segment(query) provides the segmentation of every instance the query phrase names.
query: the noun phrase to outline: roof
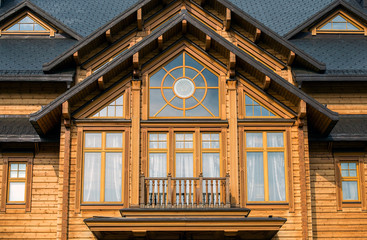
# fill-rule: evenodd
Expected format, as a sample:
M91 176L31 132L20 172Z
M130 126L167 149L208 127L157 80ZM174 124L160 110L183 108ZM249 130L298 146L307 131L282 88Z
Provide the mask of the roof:
M40 137L35 130L29 120L28 116L3 115L0 115L0 142L37 142L46 141L46 139Z
M367 115L362 114L360 115L339 115L339 120L327 138L320 138L318 135L314 134L310 137L310 140L319 141L367 141Z

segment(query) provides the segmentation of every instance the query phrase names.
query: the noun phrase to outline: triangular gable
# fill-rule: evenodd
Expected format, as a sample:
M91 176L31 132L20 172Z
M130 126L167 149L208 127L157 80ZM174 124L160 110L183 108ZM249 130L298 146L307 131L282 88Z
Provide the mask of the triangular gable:
M228 55L228 51L235 56L239 64L245 65L249 67L251 72L255 72L258 77L262 76L270 81L266 86L270 89L275 88L276 92L280 91L295 101L300 102L302 101L307 104L310 114L309 116L310 122L317 122L321 124L316 126L321 133L328 133L335 124L338 119L338 114L331 111L303 92L267 68L247 54L240 50L229 41L222 37L195 18L187 13L183 10L180 14L172 18L161 26L153 33L127 50L124 54L118 57L112 62L108 64L99 71L93 74L86 79L75 86L56 99L37 113L31 115L31 122L40 133L45 133L51 129L52 123L47 129L41 122L47 121L49 114L56 115L61 114L61 110L60 106L66 101L83 98L89 92L98 89L98 80L105 76L111 75L111 73L120 73L121 69L125 69L128 63L131 69L136 68L140 65L138 60L139 52L146 53L157 47L159 37L173 29L182 31L181 27L185 25L186 31L200 32L205 35L209 36L212 40L213 44L226 50ZM140 71L136 69L127 74L125 78L130 77L132 72L135 74ZM81 90L88 90L87 92Z
M134 20L130 25L137 24L136 16L141 16L141 12L149 11L148 7L151 5L151 0L147 0L133 6L129 11L125 12L103 27L102 27L97 31L86 38L78 44L49 63L44 64L43 69L45 72L52 71L58 68L59 66L67 64L78 64L78 60L73 59L73 55L77 55L80 53L91 52L87 49L94 46L104 39L111 39L111 31L117 26L122 24L122 21L127 20L131 21ZM216 0L215 4L219 4L228 7L226 11L233 11L233 14L238 18L246 19L246 22L251 26L251 30L256 29L261 32L264 39L270 39L278 43L281 49L282 54L286 55L285 51L290 51L290 55L296 56L294 61L298 63L303 64L312 69L318 71L325 71L325 65L319 62L296 47L292 44L282 38L271 30L266 27L247 14L240 10L239 8L228 1L224 0ZM138 22L137 30L142 27L142 21ZM213 27L208 23L202 20L205 24L213 29ZM78 59L87 58L86 56L79 56ZM155 32L158 28L154 28L149 30ZM167 1L162 1L163 5L167 5ZM219 21L221 26L223 21ZM140 11L140 15L136 13ZM289 56L284 57L288 58Z
M333 31L331 30L338 31L344 31L342 30L351 31L358 31L358 30L362 31L364 29L360 26L358 26L358 23L357 23L346 16L344 15L346 14L339 13L335 16L331 16L333 17L329 20L328 20L320 26L316 28L316 30L329 31Z
M2 30L8 26L9 22L13 23L18 17L25 13L29 13L33 15L39 19L39 22L43 22L45 25L41 26L43 27L48 26L58 32L66 34L73 38L77 40L81 40L82 36L72 30L60 22L40 8L29 1L25 1L21 3L10 9L4 14L0 18L0 26L2 26Z
M350 21L362 32L366 35L367 31L365 26L363 26L367 24L367 15L359 9L355 7L349 3L343 0L333 2L329 5L323 9L289 32L284 36L286 39L290 39L295 36L299 33L306 29L313 29L313 34L317 33L316 32L317 28L323 27L327 22L331 20L338 15L340 11L344 12L343 17ZM345 14L350 15L349 19ZM359 21L353 20L358 18Z

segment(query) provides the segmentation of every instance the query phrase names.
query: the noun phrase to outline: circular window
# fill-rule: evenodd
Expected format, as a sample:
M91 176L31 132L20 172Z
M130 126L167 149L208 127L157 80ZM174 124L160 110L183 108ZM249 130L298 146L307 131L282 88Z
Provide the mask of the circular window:
M177 96L181 98L187 98L191 96L195 91L195 87L194 83L190 80L186 78L181 78L176 81L174 85L174 91Z

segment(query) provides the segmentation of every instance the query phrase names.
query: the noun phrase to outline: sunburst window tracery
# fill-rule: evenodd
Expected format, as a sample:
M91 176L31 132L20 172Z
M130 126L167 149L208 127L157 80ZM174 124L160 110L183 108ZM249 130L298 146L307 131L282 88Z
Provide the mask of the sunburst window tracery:
M176 117L185 118L215 118L219 117L219 93L218 76L201 63L185 52L183 52L167 64L160 68L149 78L149 91L150 97L149 116L152 118Z

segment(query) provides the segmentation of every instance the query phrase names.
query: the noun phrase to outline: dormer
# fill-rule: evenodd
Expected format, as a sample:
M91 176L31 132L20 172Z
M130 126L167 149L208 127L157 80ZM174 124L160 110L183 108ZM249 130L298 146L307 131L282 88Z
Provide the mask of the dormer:
M6 22L1 27L0 32L0 36L3 35L44 35L54 37L57 30L42 20L34 14L28 11L27 11Z

